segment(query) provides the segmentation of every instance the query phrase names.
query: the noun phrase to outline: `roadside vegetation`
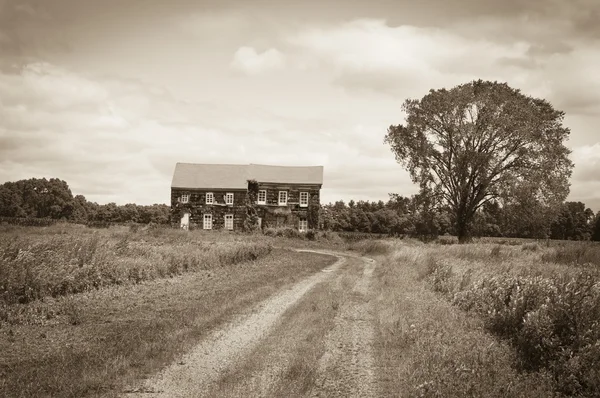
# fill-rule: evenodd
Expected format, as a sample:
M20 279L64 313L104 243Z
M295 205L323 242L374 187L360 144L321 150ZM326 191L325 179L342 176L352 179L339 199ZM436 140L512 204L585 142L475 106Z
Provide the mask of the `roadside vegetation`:
M411 261L418 267L420 276L431 289L481 323L482 328L492 336L496 336L502 344L509 344L514 353L513 367L523 374L536 378L542 376L546 386L562 396L594 397L600 390L600 371L597 366L600 360L600 246L589 243L563 242L551 246L531 242L518 245L478 244L423 248L420 254Z
M64 224L43 228L4 226L0 232L0 320L10 321L6 306L17 303L23 304L46 297L55 297L92 290L112 285L134 284L165 277L171 277L185 273L213 269L263 257L273 249L267 242L249 241L239 237L224 234L211 237L200 233L187 234L183 231L161 228L115 228L100 230L69 224Z
M43 228L4 227L0 235L2 256L0 282L4 287L0 311L0 397L62 397L117 396L140 379L154 373L194 346L210 331L246 311L286 286L312 274L335 261L332 257L272 248L271 242L264 237L168 230L113 228L97 230L71 225Z

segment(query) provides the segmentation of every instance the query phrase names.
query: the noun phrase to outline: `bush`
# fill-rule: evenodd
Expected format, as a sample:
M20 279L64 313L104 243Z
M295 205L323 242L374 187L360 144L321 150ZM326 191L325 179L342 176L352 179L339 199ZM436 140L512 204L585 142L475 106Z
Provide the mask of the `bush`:
M287 227L283 227L279 228L266 228L263 233L268 236L276 237L295 238L300 238L305 236L295 228Z
M312 230L308 230L305 235L306 239L313 241L316 240L317 236L317 235L316 231Z
M527 244L523 244L521 250L524 251L528 251L537 252L540 248L538 244L536 243L525 243Z
M435 243L442 245L451 245L456 244L458 243L458 239L456 237L450 236L439 236L435 241Z
M377 255L383 255L388 254L391 250L391 246L387 243L382 241L372 240L364 240L351 244L347 249L357 251L362 254Z
M600 347L597 343L600 339L600 289L599 274L597 270L582 269L573 278L559 277L545 278L541 277L500 275L482 279L454 295L453 302L464 310L477 312L484 319L486 327L489 331L510 341L517 351L522 369L530 371L547 370L551 372L556 380L560 380L558 388L561 393L571 395L594 396L600 383L600 370L596 367L600 360Z
M111 222L107 221L88 221L86 224L87 227L92 228L108 228L111 226Z
M359 232L338 232L338 235L343 239L348 242L353 242L370 239L382 239L388 236L385 234L367 233Z

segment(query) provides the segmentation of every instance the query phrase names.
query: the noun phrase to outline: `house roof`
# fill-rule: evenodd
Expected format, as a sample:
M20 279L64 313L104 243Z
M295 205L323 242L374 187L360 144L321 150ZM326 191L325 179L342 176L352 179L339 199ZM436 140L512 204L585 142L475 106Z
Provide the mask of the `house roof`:
M177 163L174 172L171 187L176 188L202 188L225 189L247 189L247 180L253 179L259 182L272 183L315 184L323 184L323 166L277 166L252 164L246 165L222 164L207 164Z
M174 172L171 187L182 188L186 188L247 189L248 171L248 165L214 164L205 164L177 163Z
M323 166L277 166L267 165L249 164L249 174L251 178L259 182L282 183L309 184L323 184Z

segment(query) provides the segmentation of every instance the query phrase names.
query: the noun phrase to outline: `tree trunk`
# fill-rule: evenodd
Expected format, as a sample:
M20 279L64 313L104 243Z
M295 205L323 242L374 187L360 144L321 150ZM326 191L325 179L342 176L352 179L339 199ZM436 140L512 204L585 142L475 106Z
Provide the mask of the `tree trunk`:
M465 215L459 215L457 218L457 232L458 240L459 244L469 243L472 242L471 230L470 221Z

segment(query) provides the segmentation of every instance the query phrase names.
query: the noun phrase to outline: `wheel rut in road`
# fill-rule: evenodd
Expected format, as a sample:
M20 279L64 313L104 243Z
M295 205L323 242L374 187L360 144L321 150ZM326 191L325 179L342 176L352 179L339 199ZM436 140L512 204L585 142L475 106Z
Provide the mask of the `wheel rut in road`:
M341 310L335 321L334 329L328 335L325 342L326 352L321 358L318 365L318 376L312 393L312 397L365 397L376 396L375 373L373 358L374 317L370 288L372 276L376 263L371 259L363 257L364 267L362 276L354 286L348 300L342 304Z
M344 255L314 251L318 253L329 254L338 257L338 261L332 265L266 300L253 309L251 314L239 318L209 335L190 352L177 361L167 367L155 376L145 382L142 386L124 391L123 397L182 397L203 396L208 387L222 374L244 358L270 331L281 316L315 285L328 279L346 260Z

